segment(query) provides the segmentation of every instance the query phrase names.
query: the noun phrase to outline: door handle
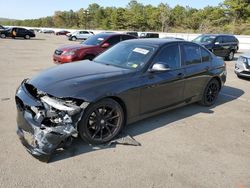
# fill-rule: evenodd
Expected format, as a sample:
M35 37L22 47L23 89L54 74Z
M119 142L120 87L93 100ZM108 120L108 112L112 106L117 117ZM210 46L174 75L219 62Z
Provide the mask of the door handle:
M183 73L178 73L177 76L178 78L182 78L186 75Z

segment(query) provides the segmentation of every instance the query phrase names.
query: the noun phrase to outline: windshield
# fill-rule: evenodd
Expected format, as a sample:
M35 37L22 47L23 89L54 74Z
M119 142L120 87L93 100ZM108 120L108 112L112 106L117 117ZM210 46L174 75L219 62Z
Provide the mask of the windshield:
M89 37L87 40L82 42L81 44L88 45L95 45L93 46L101 44L108 36L109 35L103 36L105 35L96 35Z
M115 66L128 69L138 69L143 67L149 60L152 56L156 49L155 47L139 44L129 43L119 43L94 59L94 62Z
M216 37L214 36L200 36L196 38L192 41L194 42L201 43L212 43Z

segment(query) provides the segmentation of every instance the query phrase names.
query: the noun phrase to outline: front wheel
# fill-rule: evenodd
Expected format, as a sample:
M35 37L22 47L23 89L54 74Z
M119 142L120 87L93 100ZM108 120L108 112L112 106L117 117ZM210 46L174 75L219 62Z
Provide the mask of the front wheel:
M112 99L104 99L102 100L89 106L84 113L82 119L79 123L78 129L80 137L85 141L88 143L93 144L100 144L105 143L111 140L116 136L117 136L122 129L125 121L124 114L124 112L120 104L115 101Z
M200 102L201 105L206 106L211 106L215 103L217 98L218 98L219 90L220 92L220 87L219 83L216 79L212 79L207 85L205 89L203 94L202 99Z
M76 37L72 37L71 39L72 41L76 41L78 39Z

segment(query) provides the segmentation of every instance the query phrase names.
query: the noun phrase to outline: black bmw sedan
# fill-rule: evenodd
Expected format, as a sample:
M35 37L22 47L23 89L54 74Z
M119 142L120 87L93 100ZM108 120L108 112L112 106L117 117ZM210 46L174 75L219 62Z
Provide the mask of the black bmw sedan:
M136 39L122 42L106 51L91 61L84 61L61 65L47 70L30 79L23 80L16 93L18 135L22 142L29 152L35 156L49 156L57 149L69 144L73 138L79 135L84 141L93 144L99 144L107 142L114 138L122 129L125 125L174 108L196 102L209 107L214 104L222 87L226 80L226 68L224 62L202 46L191 42L178 40L156 39Z

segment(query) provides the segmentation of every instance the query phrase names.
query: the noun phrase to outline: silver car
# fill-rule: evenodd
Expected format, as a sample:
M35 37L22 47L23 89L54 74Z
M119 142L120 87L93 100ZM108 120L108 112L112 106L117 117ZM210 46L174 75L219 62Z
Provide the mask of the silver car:
M246 53L240 56L237 61L235 65L235 73L236 73L238 77L245 77L250 78L250 52L249 52L247 53Z

